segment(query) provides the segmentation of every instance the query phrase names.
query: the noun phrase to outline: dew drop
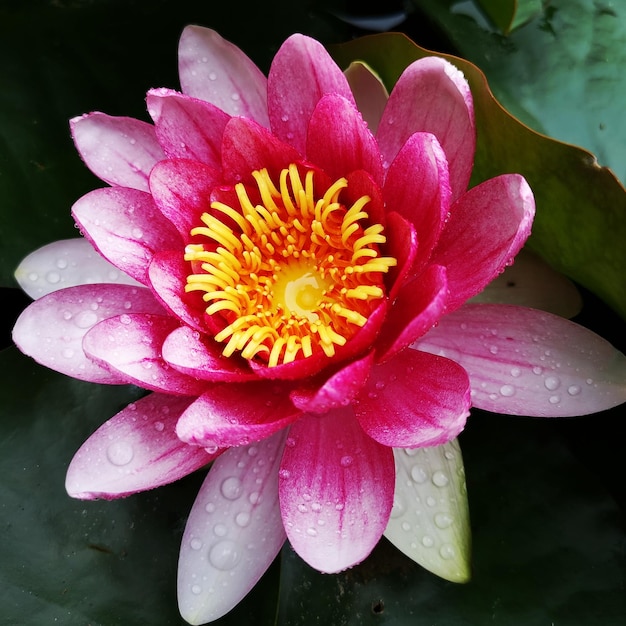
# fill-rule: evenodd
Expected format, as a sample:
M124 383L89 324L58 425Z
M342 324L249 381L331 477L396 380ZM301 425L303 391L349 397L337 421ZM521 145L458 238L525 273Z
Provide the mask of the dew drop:
M314 537L317 536L318 533L316 529L311 527L309 527L306 532L308 536Z
M258 449L256 446L251 446L248 450L247 452L249 456L253 457L257 455L259 450Z
M63 319L67 321L69 321L73 316L73 314L69 311L64 311L63 315Z
M422 539L421 541L423 546L426 547L432 547L435 543L433 538L429 535L425 535Z
M285 123L289 121L289 116L287 114L283 114L281 118L282 122L286 122Z
M285 442L285 445L288 447L293 448L296 444L294 438L290 437L288 437Z
M511 385L503 385L500 389L500 394L504 397L510 397L514 395L515 393L515 388Z
M353 457L349 455L347 455L340 458L340 465L345 468L346 468L352 465L353 461Z
M203 543L200 539L196 538L193 538L190 542L189 546L190 545L191 549L196 551L201 549L203 545Z
M62 258L61 258L56 261L56 266L57 268L62 270L67 268L68 267L68 263L66 259Z
M489 352L494 355L498 353L498 347L494 345L493 345L489 347Z
M89 328L96 324L98 320L98 317L96 313L92 311L83 311L76 316L74 320L77 327L84 329Z
M543 372L543 368L539 366L536 366L532 368L532 370L533 374L537 375L541 375Z
M290 474L289 470L284 469L280 469L279 472L279 477L284 480L286 480L290 478Z
M228 529L226 525L221 523L219 523L214 526L213 531L215 535L219 537L223 537L227 535Z
M306 504L300 503L297 507L299 511L299 512L304 513L308 512L308 508Z
M214 72L210 72L208 76L209 80L214 81L217 79L217 74Z
M231 94L231 99L236 102L240 100L240 94L235 92Z
M449 479L445 473L441 471L437 471L433 473L432 480L433 484L439 487L445 487L449 483Z
M37 273L33 272L30 272L28 275L29 280L33 282L35 282L37 281L39 277Z
M194 595L199 595L201 592L201 587L198 585L192 585L191 588L191 590Z
M455 554L455 550L453 546L449 544L445 544L440 548L439 553L442 559L448 560L454 558Z
M126 314L122 314L119 318L120 323L124 325L130 325L132 321L132 320L130 316Z
M406 512L406 508L404 502L396 495L394 498L394 500L390 515L391 518L398 518L402 516Z
M544 384L546 388L547 389L551 391L552 391L558 388L561 384L559 378L552 376L550 376L545 379Z
M578 395L581 391L581 387L577 385L570 385L567 390L569 395L574 396Z
M233 569L241 559L241 552L237 543L229 540L225 540L219 542L212 547L209 554L209 560L214 567L223 571L227 571Z
M249 494L248 498L249 502L254 505L258 504L260 501L261 497L259 492L256 491Z
M127 441L119 441L111 444L108 448L106 454L108 459L113 465L120 466L124 466L128 464L132 461L134 454L132 446Z
M235 500L241 496L243 488L242 484L240 479L234 476L224 479L221 485L221 492L224 497L229 500Z
M436 505L436 501L434 497L430 496L426 498L426 503L429 507L433 507Z
M210 502L205 505L205 511L210 514L214 513L216 509L216 507L214 503L212 502Z
M557 404L560 402L561 398L559 395L554 395L549 398L550 405L551 404Z
M445 513L437 513L434 518L435 525L439 528L444 529L448 528L452 525L453 519L449 514Z
M73 358L75 353L73 349L69 348L65 348L62 352L63 357L69 359Z
M250 517L249 513L245 512L241 512L237 514L235 518L235 523L240 527L242 528L247 527L250 521Z
M409 522L405 521L403 523L402 521L401 527L404 531L408 532L411 530L411 526Z
M136 239L141 239L143 236L143 232L141 229L137 228L133 228L131 232L132 232L132 236Z
M421 484L426 481L428 477L427 473L422 466L417 465L412 467L411 472L411 477L414 482Z
M511 369L510 373L512 377L516 378L520 376L521 374L522 373L520 368L516 367L515 367Z
M156 431L161 432L164 430L165 426L163 422L159 421L158 421L154 423L154 427Z
M60 274L59 273L54 271L51 271L46 274L46 280L51 284L56 284L60 282L61 278Z

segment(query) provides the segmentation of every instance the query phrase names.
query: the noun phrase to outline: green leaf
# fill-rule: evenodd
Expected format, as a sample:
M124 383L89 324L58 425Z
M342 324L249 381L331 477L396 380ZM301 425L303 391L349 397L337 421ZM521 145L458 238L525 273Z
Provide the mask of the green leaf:
M542 12L542 4L541 0L477 0L477 3L495 25L502 33L507 34L531 20Z
M609 169L599 167L593 156L585 151L538 134L525 126L502 108L493 96L481 71L468 61L447 55L438 55L449 59L463 71L470 84L474 99L477 129L477 149L473 179L474 184L502 173L516 172L525 176L535 193L537 213L529 245L553 267L594 292L626 318L626 283L623 279L626 265L626 192ZM396 34L381 34L362 38L333 48L333 55L344 68L355 59L365 60L379 75L390 89L404 68L414 60L434 53L420 47L404 36Z

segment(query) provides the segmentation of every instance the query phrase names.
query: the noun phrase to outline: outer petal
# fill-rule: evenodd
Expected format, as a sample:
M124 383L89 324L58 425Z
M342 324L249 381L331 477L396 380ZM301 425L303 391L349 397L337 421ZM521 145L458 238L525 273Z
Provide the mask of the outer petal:
M82 348L83 337L92 327L103 320L121 313L163 313L163 309L148 290L125 285L95 284L77 286L53 292L34 302L22 312L13 329L13 340L22 352L30 356L46 367L81 380L100 383L119 384L127 382L126 378L101 367L87 358Z
M315 108L309 123L306 146L306 154L308 159L317 165L321 166L332 179L337 179L355 170L367 170L378 185L382 185L383 173L382 163L376 140L367 127L359 111L352 102L336 94L327 94L322 97Z
M407 67L398 80L391 93L380 123L377 135L385 162L391 163L407 139L415 132L428 132L434 134L443 148L448 161L453 200L459 197L467 188L473 166L475 139L473 104L469 87L462 73L450 63L438 57L427 57L416 61Z
M149 173L156 162L165 157L156 138L154 129L150 124L133 118L109 116L103 113L96 112L72 119L70 125L75 144L81 156L91 171L104 181L112 185L129 187L147 191Z
M178 51L180 80L182 89L185 94L207 101L231 115L248 117L267 127L269 123L267 115L267 81L264 75L248 57L237 47L224 39L214 30L197 26L187 26L182 33Z
M182 246L180 238L174 227L159 211L148 193L128 188L105 188L95 190L83 196L73 205L72 214L78 225L93 245L105 258L141 283L147 284L147 270L150 261L156 251L177 245Z
M100 365L126 378L126 382L130 382L147 389L180 395L199 395L206 387L206 383L185 375L171 368L161 357L161 347L166 337L179 323L174 319L163 315L137 314L131 313L109 318L95 325L83 338L83 349L90 358Z
M308 122L315 107L322 96L327 93L335 93L355 104L349 85L343 73L320 43L313 39L296 33L285 41L273 59L268 78L268 104L271 127L274 134L304 154Z
M278 467L285 434L281 432L257 444L228 450L216 460L201 488L189 516L182 540L178 568L178 602L181 615L189 624L201 624L218 619L229 611L249 592L277 555L285 540L278 504Z
M395 212L391 212L388 216L385 232L387 239L386 252L397 260L397 265L390 268L388 275L388 294L390 301L394 300L399 290L411 272L417 253L419 245L415 228L410 222Z
M398 549L428 570L445 579L455 582L467 582L470 577L470 554L471 534L464 467L459 444L456 439L439 446L408 449L393 449L396 465L396 485L393 505L389 522L384 534Z
M439 324L415 345L418 349L444 355L460 363L469 373L472 389L472 403L482 409L509 414L554 417L583 415L608 409L626 401L626 357L598 335L574 323L552 314L520 307L501 305L469 304L441 319Z
M457 436L464 426L470 407L470 392L468 376L458 364L450 360L414 350L405 350L386 363L374 367L366 385L354 406L356 416L364 430L374 439L384 445L396 447L416 447L442 444Z
M514 173L491 179L473 188L456 202L451 208L451 217L441 235L438 245L433 254L432 261L447 267L450 296L448 302L448 310L453 310L478 293L510 264L529 236L535 210L533 195L524 178Z
M148 92L147 99L148 110L155 123L156 137L169 158L195 159L215 168L219 168L221 163L220 157L222 134L230 116L219 108L207 102L190 97L168 89L153 89Z
M393 500L394 471L392 450L376 443L363 432L349 409L337 409L323 416L304 416L291 427L281 464L279 492L281 512L288 538L296 552L310 565L320 571L329 573L341 571L358 563L367 557L378 541L387 523Z
M267 437L293 422L301 413L289 400L289 396L281 387L263 381L240 384L222 384L214 385L195 401L180 418L177 427L177 434L184 441L207 448L223 447L244 445Z
M34 251L22 260L15 272L15 277L19 285L31 298L36 299L58 290L79 285L101 283L115 283L141 286L138 282L111 264L96 252L90 242L83 238L74 238L50 243Z
M178 417L190 403L191 399L158 394L150 394L125 408L104 424L81 446L70 463L66 478L66 489L70 496L89 500L99 498L111 499L125 496L173 482L202 467L215 458L202 449L185 444L176 437L175 427Z
M358 107L369 127L372 133L376 133L380 120L388 99L388 93L381 79L375 74L371 68L361 61L354 61L349 66L344 73L349 83Z

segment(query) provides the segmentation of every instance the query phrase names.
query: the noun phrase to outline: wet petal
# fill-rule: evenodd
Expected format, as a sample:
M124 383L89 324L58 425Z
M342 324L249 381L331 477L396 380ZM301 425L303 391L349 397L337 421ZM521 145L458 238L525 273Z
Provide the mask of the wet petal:
M454 582L467 582L470 577L471 530L463 461L458 441L455 439L439 446L408 449L394 449L396 468L396 482L394 502L389 522L383 535L405 554L428 570L445 579Z
M83 351L82 343L85 335L94 325L110 317L125 313L163 313L163 309L149 290L125 285L95 284L77 286L53 292L32 303L22 312L13 329L13 340L22 352L32 357L39 363L54 370L78 379L97 383L120 384L128 381L125 377L101 367L88 358Z
M375 74L371 68L361 61L353 61L344 72L354 96L357 106L368 125L371 132L376 133L380 120L388 99L388 93L381 79Z
M472 390L472 403L479 408L499 413L552 417L577 416L605 410L626 401L626 357L605 340L587 329L561 317L537 310L505 305L469 304L451 314L444 316L437 327L414 345L420 349L443 355L458 362L469 373Z
M180 39L178 53L180 82L184 93L212 104L233 116L243 116L253 119L264 126L269 127L267 112L267 79L257 67L238 47L222 38L216 31L193 25L185 28Z
M357 564L367 557L378 541L387 523L393 500L394 471L392 450L373 441L361 430L350 409L336 409L323 416L309 415L303 417L291 427L281 463L279 491L282 516L289 540L296 552L311 566L324 573L338 572Z
M396 447L412 447L438 445L456 437L463 428L470 409L470 391L467 373L454 361L410 349L401 352L389 361L374 367L363 391L355 403L354 408L358 421L369 436L384 445Z
M227 450L214 463L198 494L190 513L182 540L178 568L178 602L182 617L191 624L201 624L218 619L232 609L253 587L277 555L285 540L278 502L278 470L285 433L281 432L268 439L249 446Z
M90 242L82 237L52 242L34 251L22 260L15 272L15 277L19 285L31 298L36 299L58 290L79 285L101 283L113 283L140 286L138 282L107 261L95 251Z
M103 113L95 112L71 120L70 126L75 144L85 163L94 174L111 185L128 187L148 191L148 176L155 163L164 158L164 154L156 138L153 125L133 118L109 116Z
M66 489L69 495L76 498L89 500L99 498L110 499L122 497L173 482L208 464L215 456L210 455L203 449L188 445L180 441L175 433L177 419L190 403L192 399L153 393L128 406L105 423L87 439L72 459L66 475Z

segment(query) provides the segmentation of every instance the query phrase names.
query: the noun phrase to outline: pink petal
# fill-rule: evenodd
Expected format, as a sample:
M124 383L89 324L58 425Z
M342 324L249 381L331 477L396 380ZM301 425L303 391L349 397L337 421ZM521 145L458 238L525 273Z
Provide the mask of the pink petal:
M291 399L295 406L305 412L316 413L325 413L329 410L349 405L360 391L371 369L374 355L372 351L368 355L347 365L331 376L318 388L311 389L307 388L296 389L291 394Z
M402 216L395 212L390 212L387 217L387 222L384 233L387 238L386 253L396 259L397 265L389 269L387 284L391 286L388 290L389 299L393 301L402 285L410 274L416 257L419 245L414 226Z
M448 286L444 267L431 265L427 270L402 287L390 310L377 342L377 361L386 361L420 337L434 326L445 310L448 294Z
M267 81L264 75L248 57L237 47L224 39L214 30L193 25L186 27L181 35L178 52L180 81L183 93L212 104L233 116L242 116L253 119L263 126L269 127L267 112Z
M177 426L177 434L183 441L209 448L245 445L253 441L258 441L269 436L293 422L302 412L295 408L289 399L288 391L277 385L263 381L238 384L217 384L212 386L190 406L181 417Z
M187 376L171 368L161 357L161 347L166 337L179 324L175 319L162 315L138 314L131 313L109 318L94 326L84 337L83 348L86 354L98 364L124 377L126 381L151 390L180 395L200 395L206 387L206 383Z
M469 304L441 319L439 324L415 345L420 349L443 355L456 361L469 372L472 390L472 403L482 409L506 414L554 417L583 415L608 409L626 401L626 357L605 340L587 329L561 317L537 310L505 305Z
M410 349L399 353L392 360L374 367L363 391L355 403L354 408L357 419L367 434L383 445L408 448L441 444L457 436L464 426L470 407L470 388L467 373L454 361Z
M364 170L370 173L375 182L380 185L383 178L383 167L376 140L368 128L358 110L352 102L337 94L327 94L320 99L313 112L309 123L306 146L306 154L308 159L322 168L334 181L354 170Z
M388 99L388 93L384 85L378 76L365 64L359 60L351 63L344 73L349 83L358 107L369 127L372 133L376 133L380 120Z
M185 444L175 436L175 427L178 417L190 403L191 399L158 394L150 394L125 408L101 426L78 450L68 468L65 487L69 495L75 498L90 500L98 498L111 499L150 489L173 482L208 464L215 456L209 455L205 450Z
M131 285L139 287L139 283L108 262L96 252L90 242L82 237L52 242L32 252L21 261L15 272L15 277L19 285L31 298L36 299L58 290L78 285L100 283L115 283Z
M335 93L355 104L349 85L343 73L320 43L313 39L299 34L294 34L285 41L273 59L268 78L268 106L272 132L281 139L294 147L304 155L308 122L315 107L322 96L327 93Z
M125 285L96 284L71 287L50 293L31 304L22 312L13 329L13 339L20 350L46 367L78 379L97 383L120 384L127 382L126 378L101 367L87 358L82 347L83 338L92 327L103 320L121 313L163 313L162 309L149 290Z
M449 183L448 169L443 150L434 136L427 133L415 133L407 141L389 167L384 187L384 194L390 209L397 212L414 225L417 235L418 249L415 261L415 272L421 271L436 244L449 211L451 194Z
M278 468L285 434L281 432L270 438L251 446L231 449L222 454L214 463L198 494L190 513L182 540L178 568L178 602L181 615L189 624L202 624L218 619L232 609L253 587L277 555L285 540L278 502Z
M309 565L324 573L338 572L357 564L367 557L380 538L388 520L393 501L394 471L392 450L373 441L361 430L350 409L336 409L325 415L306 415L291 427L281 463L279 491L281 513L288 538L293 548Z
M73 205L72 214L85 236L104 257L127 274L143 284L147 284L147 271L149 263L155 252L165 247L182 246L179 235L172 225L159 211L148 193L130 188L105 188L95 190L83 196Z
M450 291L448 310L453 310L478 293L510 264L529 236L535 210L533 195L524 178L516 174L509 174L490 179L473 188L459 199L451 208L451 216L444 229L432 257L432 262L446 266Z
M216 382L246 382L257 378L247 366L247 362L234 356L227 358L221 354L222 346L211 339L186 326L175 329L167 338L162 347L162 355L165 361L177 370L195 378Z
M391 93L380 123L377 135L386 162L391 163L409 137L416 132L426 132L434 134L443 148L448 162L453 200L459 197L467 188L473 166L475 143L474 114L471 93L463 74L449 62L437 57L427 57L416 61L407 67L401 75Z
M191 159L205 163L214 168L221 167L221 144L223 131L230 116L210 103L190 97L168 89L149 90L147 97L148 110L155 123L156 135L161 145L169 158L178 158Z
M155 136L154 127L145 122L127 117L113 117L97 111L71 120L70 126L75 144L81 156L91 171L102 180L114 186L122 186L147 191L149 173L156 162L165 157Z
M152 171L150 177L150 190L157 205L166 218L174 224L184 240L188 240L192 228L201 225L201 215L210 210L211 199L210 194L214 187L222 182L218 171L200 162L182 159L163 161L157 164Z

